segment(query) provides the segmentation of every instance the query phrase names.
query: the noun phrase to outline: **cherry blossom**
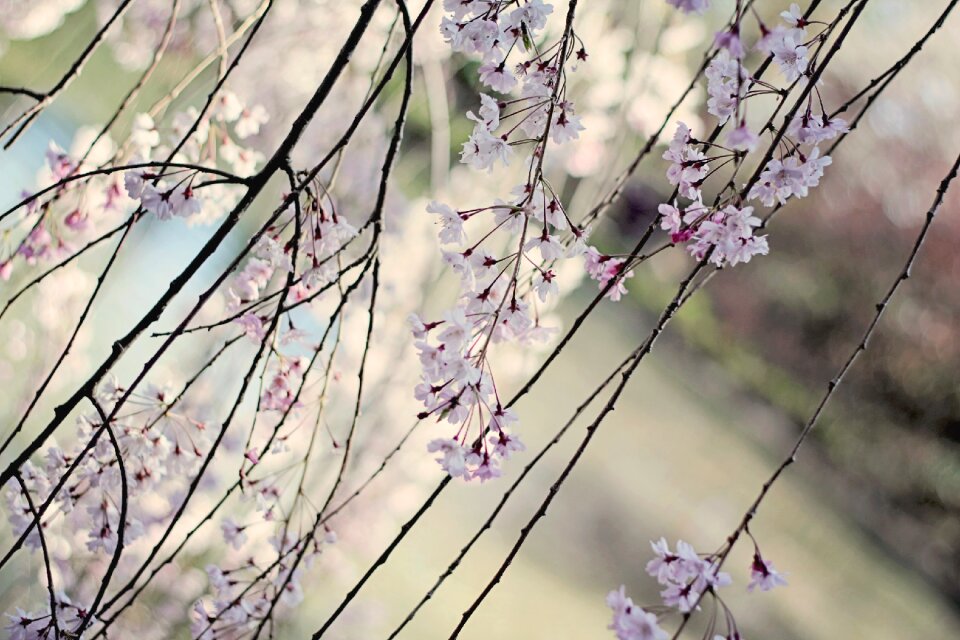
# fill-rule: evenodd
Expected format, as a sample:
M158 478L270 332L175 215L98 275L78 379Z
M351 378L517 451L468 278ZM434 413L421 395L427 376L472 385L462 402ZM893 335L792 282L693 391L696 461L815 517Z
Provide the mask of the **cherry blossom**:
M739 106L750 86L745 69L738 57L731 53L728 48L724 48L712 59L705 72L708 82L708 90L709 98L707 104L708 112L717 117L721 125L736 113Z
M689 128L681 121L668 148L663 154L663 158L670 161L671 165L667 172L667 178L670 183L677 186L681 195L692 200L698 200L701 196L700 184L709 172L709 165L705 154L696 147L691 141Z
M675 552L671 551L665 539L661 539L651 543L655 556L646 566L647 573L655 578L665 589L660 593L665 606L677 608L681 612L686 613L694 609L705 591L715 589L730 584L731 580L729 575L720 571L717 560L707 557L701 557L690 544L678 540Z
M606 296L616 303L628 292L623 281L634 276L631 269L624 272L626 261L621 258L616 258L602 254L593 247L589 247L584 255L587 273L590 277L598 282L599 289L606 288L610 281L614 281L613 287L608 290Z
M805 27L807 23L803 16L803 13L800 7L797 3L791 3L787 11L783 11L780 15L788 25L794 28L801 29Z
M475 169L482 170L491 170L498 160L508 166L512 152L511 148L503 137L491 134L487 129L478 127L464 144L461 153L461 162L468 164Z
M199 199L189 185L175 185L169 188L163 181L155 186L151 184L145 185L141 194L141 203L146 211L155 214L159 220L168 220L173 217L180 217L187 218L199 214L202 207Z
M631 599L625 595L625 587L621 586L618 590L610 592L607 597L607 605L613 610L613 619L608 629L612 630L619 640L666 640L670 635L659 626L657 616L635 605Z
M751 130L747 125L745 121L741 121L739 126L730 130L727 135L726 140L727 145L736 150L747 152L752 152L758 145L760 140L758 135Z
M758 551L756 552L751 567L751 580L747 587L748 591L752 591L759 586L761 591L769 591L778 586L784 586L788 583L783 576L775 569L770 561L762 558Z
M489 61L480 66L479 71L481 82L492 89L501 93L509 93L517 84L517 79L506 67L506 62L502 60L498 61Z

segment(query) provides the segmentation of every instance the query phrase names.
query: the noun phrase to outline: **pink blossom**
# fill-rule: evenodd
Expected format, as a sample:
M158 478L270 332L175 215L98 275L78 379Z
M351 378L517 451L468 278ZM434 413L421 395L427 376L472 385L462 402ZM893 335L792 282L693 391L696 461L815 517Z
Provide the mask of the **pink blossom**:
M768 591L773 589L778 586L784 586L788 584L783 576L776 570L771 562L761 557L758 551L756 552L751 567L751 580L747 587L748 591L753 591L757 586L762 591Z

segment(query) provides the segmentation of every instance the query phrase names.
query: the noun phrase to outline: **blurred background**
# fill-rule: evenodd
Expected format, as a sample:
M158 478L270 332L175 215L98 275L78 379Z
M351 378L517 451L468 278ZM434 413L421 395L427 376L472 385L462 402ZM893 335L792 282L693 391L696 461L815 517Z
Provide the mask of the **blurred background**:
M936 188L960 148L960 16L950 15L905 72L901 72L838 152L820 188L779 215L769 229L771 255L720 274L680 313L639 373L511 569L464 634L464 638L604 638L609 615L602 598L623 582L639 604L657 601L656 584L644 574L651 538L685 539L704 551L720 545L788 449L828 381L852 349L907 255ZM726 592L746 638L960 638L960 251L960 186L950 192L912 274L799 457L763 505L752 529L767 556L788 574L789 589L746 595L751 548L743 543L728 564L736 584ZM613 1L585 5L575 24L591 55L576 75L576 98L587 129L556 167L570 210L584 213L644 142L685 87L713 33L732 10L733 2L721 2L704 17L683 17L660 0ZM669 251L639 269L622 304L604 304L520 408L527 447L535 451L552 436L592 387L645 335L692 261ZM383 638L451 561L531 455L528 450L497 484L452 486L351 608L339 631L343 638ZM461 114L475 107L474 62L442 54L435 41L419 53L417 73L428 89L415 97L398 182L415 218L431 193L495 190L497 180L461 171L455 157L472 124ZM341 525L342 545L316 568L285 638L312 632L440 477L431 465L421 472L397 475L387 500ZM494 527L401 638L443 638L491 575L583 435L579 424L535 470ZM77 127L104 121L133 77L107 46L16 150L0 158L0 197L5 208L32 181L49 138L67 145ZM934 23L949 2L871 1L823 84L824 103L837 106L900 58ZM57 78L98 27L95 6L77 3L63 26L29 40L8 32L0 62L0 85L45 86ZM627 251L670 194L658 152L646 161L593 239L607 252ZM0 421L12 421L31 378L24 374L42 357L11 338L0 343ZM195 230L184 227L139 240L158 260L172 263L199 243ZM675 117L701 132L709 123L700 86ZM594 283L585 282L554 313L566 327L594 294ZM421 465L424 442L435 435L424 428L398 457L399 468ZM5 336L46 331L22 314L0 327ZM437 90L437 73L449 119L440 127L428 94ZM449 305L449 293L441 286L425 296L427 307ZM174 77L192 55L184 50L160 70ZM771 23L787 3L763 2L758 10ZM843 3L825 0L815 15L832 16ZM0 600L7 603L17 583L0 584ZM424 235L427 254L437 251L431 235ZM407 347L402 360L412 366L416 355Z

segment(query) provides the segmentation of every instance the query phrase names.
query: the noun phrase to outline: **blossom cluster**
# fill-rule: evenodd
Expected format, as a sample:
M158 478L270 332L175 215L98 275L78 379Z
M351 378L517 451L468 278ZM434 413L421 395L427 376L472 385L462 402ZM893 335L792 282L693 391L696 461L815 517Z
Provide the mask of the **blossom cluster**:
M512 146L543 137L547 130L553 142L562 143L577 138L583 127L571 101L555 98L564 61L559 60L558 42L543 50L535 43L554 7L540 0L528 0L509 10L515 2L502 0L446 0L444 5L449 14L442 19L441 32L454 51L482 56L482 63L478 70L480 83L500 94L510 94L519 86L519 95L502 101L480 93L481 104L477 114L468 113L468 117L475 122L473 133L463 146L460 160L474 168L489 170L498 162L508 165L512 155ZM522 59L511 66L511 54ZM577 55L584 60L587 53L581 48ZM518 132L526 136L517 141ZM541 145L536 148L542 153L545 147ZM510 126L506 126L506 119L511 119Z
M68 257L120 215L129 213L138 202L142 210L164 220L179 216L194 222L208 223L220 217L236 203L237 193L230 187L236 179L202 180L206 169L223 168L222 175L243 177L251 174L263 158L260 153L238 142L255 134L268 119L262 107L245 108L233 93L224 92L207 115L201 116L196 108L190 107L173 116L169 130L161 132L148 112L135 116L127 143L119 149L108 135L96 135L89 128L78 132L71 150L67 151L54 142L50 143L45 157L46 162L37 179L38 190L44 190L42 196L23 193L28 202L3 232L19 238L5 254L0 248L0 279L9 280L19 259L28 265L53 263ZM138 167L125 171L116 170L125 166ZM120 162L116 168L105 166Z
M655 556L646 566L647 573L656 578L659 584L666 588L660 593L665 606L673 607L683 613L689 612L694 608L704 592L730 584L731 580L730 575L719 571L718 559L700 556L690 544L678 540L676 551L671 551L666 540L663 538L651 543Z
M207 565L206 572L213 592L211 596L197 601L192 608L191 637L201 640L242 637L263 627L278 604L293 608L303 601L304 597L301 580L305 572L323 552L325 547L336 542L336 534L331 530L322 527L319 532L298 538L288 531L270 537L267 545L272 551L273 561L259 561L254 557L255 551L247 546L247 529L255 525L239 525L231 519L225 519L221 526L225 541L235 549L252 553L243 562L232 568L225 569L216 564ZM303 565L296 567L292 561L299 556Z
M189 107L173 117L171 126L163 137L150 114L137 114L129 140L133 166L152 162L173 163L182 167L156 169L150 166L128 171L124 174L124 183L128 196L139 201L144 211L164 221L178 216L196 222L210 223L220 217L236 203L238 196L221 181L201 181L205 166L214 169L221 167L237 178L249 177L263 161L263 155L255 149L241 145L241 141L258 133L269 118L262 106L245 107L233 92L223 91L214 102L209 112L202 114L194 107ZM205 193L203 199L197 189L202 187Z
M130 416L116 417L109 425L120 447L130 498L124 528L125 544L133 541L143 533L146 524L154 521L156 515L144 500L136 500L138 496L172 496L181 487L182 480L195 469L209 445L209 425L186 414L171 410L172 393L169 388L148 385L144 392L133 392L129 401L135 408ZM93 553L112 553L118 541L121 483L118 458L110 438L103 434L92 452L83 458L72 479L56 496L54 513L63 517L63 535L86 535L86 548ZM99 414L84 414L78 423L78 444L68 451L54 445L48 448L43 467L27 463L22 474L27 487L36 500L45 500L68 465L72 463L102 424ZM32 524L33 518L19 484L11 482L5 493L15 534L20 535ZM106 411L126 391L112 378L99 389L98 400ZM39 547L39 534L35 526L26 540L27 546ZM52 529L53 520L47 518L45 529Z
M77 132L69 152L51 140L45 155L45 164L37 174L36 191L46 190L44 197L34 197L32 191L23 191L22 196L30 202L7 221L0 222L0 234L6 237L0 249L0 281L9 280L19 264L31 266L52 264L71 254L120 215L128 211L132 204L125 192L121 175L116 173L97 175L83 181L73 180L73 176L93 171L116 154L116 146L109 136L97 137L92 129L82 129Z
M665 640L669 637L668 633L659 626L657 615L636 605L630 597L626 596L625 588L622 584L619 589L608 593L606 601L608 607L613 611L613 619L608 628L614 632L618 640Z
M308 359L302 356L296 357L285 357L281 355L268 384L264 390L261 399L261 408L266 411L288 411L294 404L297 390L308 368Z
M655 555L646 565L646 572L657 580L663 589L660 593L663 606L687 614L697 609L706 593L720 600L718 588L731 584L731 577L719 568L726 556L717 554L704 555L699 553L688 543L678 540L675 550L671 550L666 539L650 542ZM664 640L670 636L661 628L658 615L652 612L654 607L642 608L626 596L625 589L622 585L619 590L610 592L607 597L607 605L613 610L613 619L609 627L619 640ZM757 547L751 567L751 580L748 586L748 592L758 587L764 592L787 583L769 560L764 559ZM713 640L741 639L733 614L725 605L725 634L717 634ZM709 630L705 637L711 637L713 632Z
M283 243L281 236L284 226L279 224L261 236L243 267L231 279L225 294L227 311L235 312L234 322L242 327L246 335L254 342L261 342L266 334L268 316L258 313L257 306L272 296L270 292L277 274L301 273L289 291L290 301L301 302L312 298L326 285L335 280L339 273L334 259L358 234L358 230L343 216L338 214L331 201L328 208L311 193L307 194L307 204L299 214L292 205L283 213L288 219L300 214L303 231L299 236ZM284 334L284 344L302 336L299 332L290 331ZM297 256L298 265L293 264L293 255Z
M77 630L88 615L88 611L83 607L73 603L67 595L61 591L54 594L54 603L55 611L51 611L49 601L44 609L36 611L26 611L20 607L16 607L15 612L5 614L7 622L4 628L10 640L45 640L69 633ZM56 623L53 622L56 615ZM56 633L59 628L60 634Z
M709 171L704 155L696 146L686 125L680 123L674 138L664 156L672 162L667 175L669 181L677 186L680 195L692 201L681 209L676 200L671 204L661 204L658 209L661 216L661 227L670 234L671 242L678 244L686 244L688 251L699 260L710 254L710 261L719 266L726 264L735 265L741 262L749 262L754 255L764 255L769 251L766 237L754 235L753 231L761 222L759 218L753 215L753 207L728 204L722 208L711 209L703 204L701 186Z
M707 109L720 126L733 122L724 139L725 145L695 139L687 125L681 122L663 157L670 162L666 177L686 203L663 203L659 208L661 228L668 232L672 244L683 245L698 260L706 258L718 266L748 262L756 255L766 255L769 249L766 237L754 235L762 221L744 201L755 201L766 207L784 204L790 197L803 198L817 185L831 161L829 156L822 156L818 145L847 131L845 120L822 111L815 111L812 99L807 100L784 131L778 133L771 122L766 128L779 134L778 155L767 160L756 181L749 183L745 194L724 195L724 188L712 207L703 203L703 184L722 167L732 162L737 168L760 144L759 132L752 130L746 118L747 103L757 96L781 93L781 89L751 74L743 61L748 51L741 38L742 26L739 13L738 20L715 37L716 50L705 71L708 97ZM781 14L783 22L772 27L760 24L761 37L752 48L771 57L787 83L805 82L812 72L811 48L823 42L827 29L811 36L807 31L809 24L796 3ZM706 9L707 3L670 2L686 12L699 12Z
M521 2L494 0L446 0L441 32L454 51L480 56L479 81L498 95L479 93L479 109L467 113L475 128L461 150L461 163L484 172L513 163L516 148L525 150L526 180L512 188L509 196L482 207L463 209L432 201L426 209L439 220L443 263L460 278L459 303L432 321L413 315L411 322L423 377L414 394L425 407L419 418L435 417L454 426L453 436L433 439L428 446L443 469L453 477L486 480L501 475L500 462L525 447L513 431L518 418L499 394L491 361L491 346L500 343L532 344L548 339L554 331L541 323L540 307L554 302L559 294L557 263L583 256L589 273L616 300L625 292L621 281L629 275L621 260L604 255L586 244L588 232L572 221L558 195L543 177L542 166L548 143L561 144L576 139L583 128L573 102L566 95L565 65L570 57L585 60L588 56L571 31L548 45L538 43L554 7L540 0Z
M120 539L121 528L125 547L142 537L149 526L163 521L176 506L185 482L194 472L210 445L211 429L215 427L173 407L174 395L169 388L149 384L144 391L132 393L128 401L132 411L112 419L108 427L115 438L101 434L93 450L82 457L70 480L53 498L52 506L41 521L47 546L56 545L66 557L83 556L83 548L89 556L114 554ZM79 418L76 444L66 449L53 445L48 448L42 466L26 462L21 471L24 486L32 497L29 501L18 481L10 481L3 494L13 534L19 536L29 529L25 542L28 548L40 549L40 531L34 524L34 509L48 498L68 467L76 462L85 446L103 426L100 413L88 413ZM126 390L111 378L97 391L97 401L106 413ZM51 629L52 619L47 615L42 626L35 615L25 629ZM127 495L125 519L121 524L122 482L125 475ZM76 607L62 595L62 606L75 611ZM40 632L27 638L47 636Z

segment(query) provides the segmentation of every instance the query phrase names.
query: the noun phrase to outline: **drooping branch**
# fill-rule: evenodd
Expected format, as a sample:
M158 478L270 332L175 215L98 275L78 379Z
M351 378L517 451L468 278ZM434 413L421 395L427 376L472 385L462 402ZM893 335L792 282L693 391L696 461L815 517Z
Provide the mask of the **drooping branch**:
M925 219L903 266L886 293L875 306L875 312L861 338L836 373L828 382L824 392L788 454L763 484L759 493L742 517L738 525L727 539L717 561L717 568L722 567L736 543L748 529L760 506L773 486L787 468L796 462L798 453L814 428L827 405L857 359L867 348L870 339L875 332L885 311L901 285L910 277L912 269L948 189L960 170L960 155L958 155L950 169L937 188L932 204L926 213ZM686 613L671 640L677 640L691 617L691 613ZM708 591L704 591L698 597L693 611Z
M7 137L3 145L3 150L8 150L44 110L50 104L64 91L81 72L83 67L93 53L97 48L113 24L124 14L133 0L122 0L118 7L94 36L77 59L55 85L49 91L41 92L18 88L6 88L4 92L9 93L19 93L33 98L36 103L24 111L0 131L0 138Z
M367 27L380 0L368 0L361 9L360 17L320 85L266 165L249 181L245 194L200 250L168 287L160 298L124 336L114 342L111 353L79 389L66 401L55 409L55 418L44 427L36 437L0 474L0 485L5 484L17 469L39 449L83 398L91 394L97 385L116 363L127 348L158 318L169 303L217 249L245 212L264 189L275 173L280 170L316 112L326 99L344 69ZM142 370L137 379L142 379L165 349L161 349ZM114 408L114 412L125 402L123 397Z

